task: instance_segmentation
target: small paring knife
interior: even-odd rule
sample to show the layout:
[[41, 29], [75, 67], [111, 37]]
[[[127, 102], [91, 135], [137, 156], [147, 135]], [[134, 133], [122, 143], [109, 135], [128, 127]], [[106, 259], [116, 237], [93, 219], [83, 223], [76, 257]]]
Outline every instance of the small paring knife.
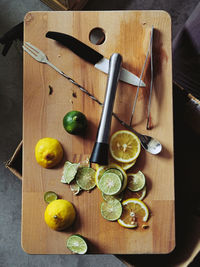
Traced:
[[[55, 40], [72, 51], [74, 53], [86, 61], [92, 64], [99, 70], [107, 74], [108, 74], [109, 68], [109, 60], [102, 55], [101, 54], [77, 39], [70, 35], [58, 32], [49, 31], [48, 33], [47, 31], [46, 37]], [[119, 80], [123, 81], [132, 85], [136, 86], [140, 85], [140, 87], [145, 87], [145, 83], [139, 79], [136, 75], [123, 68], [121, 68]]]

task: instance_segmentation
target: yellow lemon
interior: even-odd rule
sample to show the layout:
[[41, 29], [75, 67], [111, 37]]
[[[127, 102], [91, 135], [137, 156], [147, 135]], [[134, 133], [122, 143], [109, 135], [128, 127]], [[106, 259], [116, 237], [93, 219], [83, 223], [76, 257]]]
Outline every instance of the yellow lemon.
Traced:
[[63, 230], [71, 226], [75, 219], [76, 215], [76, 213], [74, 207], [71, 202], [62, 199], [58, 199], [51, 202], [46, 208], [44, 216], [46, 224], [52, 229], [57, 230]]
[[39, 164], [43, 167], [46, 168], [51, 168], [58, 164], [62, 159], [63, 155], [63, 149], [59, 141], [53, 138], [50, 138], [46, 137], [48, 138], [43, 138], [38, 141], [35, 147], [35, 156], [38, 163]]

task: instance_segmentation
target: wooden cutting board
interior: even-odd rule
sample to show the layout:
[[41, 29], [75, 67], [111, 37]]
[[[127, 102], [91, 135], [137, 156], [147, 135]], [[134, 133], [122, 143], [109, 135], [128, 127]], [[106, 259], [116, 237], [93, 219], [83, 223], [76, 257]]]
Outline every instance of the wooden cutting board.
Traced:
[[[84, 192], [78, 196], [74, 196], [67, 185], [62, 184], [60, 180], [62, 175], [63, 165], [66, 160], [78, 162], [88, 158], [92, 150], [101, 113], [101, 107], [71, 83], [47, 65], [39, 63], [27, 54], [24, 54], [24, 86], [23, 119], [23, 184], [22, 207], [22, 246], [25, 251], [32, 254], [70, 254], [65, 245], [68, 236], [74, 233], [78, 233], [86, 237], [89, 243], [89, 253], [137, 254], [144, 253], [167, 253], [173, 250], [175, 243], [174, 203], [174, 175], [172, 90], [171, 24], [171, 20], [168, 14], [162, 11], [86, 11], [68, 12], [29, 12], [25, 18], [24, 41], [30, 42], [46, 53], [50, 61], [103, 102], [107, 79], [107, 75], [97, 70], [91, 65], [81, 59], [66, 48], [61, 46], [54, 41], [45, 37], [46, 31], [57, 31], [72, 35], [109, 58], [113, 52], [119, 52], [123, 57], [123, 66], [139, 76], [144, 63], [149, 44], [151, 28], [154, 24], [154, 84], [151, 107], [151, 130], [146, 130], [146, 120], [150, 80], [150, 64], [148, 63], [143, 79], [147, 86], [139, 91], [139, 95], [133, 120], [133, 127], [139, 132], [150, 135], [158, 139], [163, 144], [163, 150], [159, 155], [154, 156], [142, 150], [135, 166], [130, 171], [135, 172], [140, 169], [145, 175], [147, 180], [147, 195], [144, 201], [150, 209], [151, 213], [148, 223], [149, 227], [143, 231], [123, 228], [116, 222], [108, 222], [100, 215], [101, 192], [96, 188], [90, 193]], [[71, 201], [76, 208], [77, 216], [75, 224], [68, 231], [57, 232], [48, 228], [44, 221], [44, 213], [46, 205], [43, 199], [44, 192], [51, 190], [57, 192], [61, 198]], [[64, 148], [65, 154], [62, 162], [57, 168], [49, 169], [44, 169], [35, 162], [34, 149], [38, 140], [44, 137], [52, 137], [58, 139]], [[124, 122], [129, 122], [133, 103], [137, 88], [119, 81], [114, 110]], [[63, 116], [70, 110], [80, 110], [85, 114], [89, 122], [89, 126], [85, 137], [72, 136], [65, 132], [62, 123]], [[105, 31], [105, 42], [100, 45], [95, 45], [90, 42], [89, 37], [90, 31], [98, 26]], [[113, 117], [111, 133], [123, 128]], [[50, 95], [49, 86], [54, 90]]]

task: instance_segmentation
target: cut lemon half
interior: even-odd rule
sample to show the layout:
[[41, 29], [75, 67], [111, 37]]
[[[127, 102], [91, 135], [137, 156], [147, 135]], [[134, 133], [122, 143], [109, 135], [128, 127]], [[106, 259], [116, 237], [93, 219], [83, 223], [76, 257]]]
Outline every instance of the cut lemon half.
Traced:
[[134, 228], [138, 226], [140, 224], [147, 221], [149, 216], [149, 211], [145, 203], [142, 201], [138, 199], [134, 198], [129, 198], [131, 199], [124, 200], [122, 203], [123, 210], [120, 219], [118, 219], [118, 223], [122, 226], [126, 228]]
[[133, 133], [127, 130], [121, 130], [116, 132], [111, 136], [111, 137], [109, 146], [112, 157], [116, 160], [123, 163], [128, 163], [132, 162], [137, 159], [137, 158], [139, 155], [141, 150], [141, 146], [139, 138]]
[[138, 171], [138, 172], [134, 174], [135, 173], [129, 173], [128, 176], [128, 189], [132, 191], [132, 192], [136, 192], [139, 191], [144, 188], [146, 181], [146, 179], [144, 175], [141, 171]]
[[104, 202], [101, 203], [101, 213], [103, 217], [107, 220], [111, 221], [115, 221], [115, 220], [119, 219], [122, 213], [122, 206], [120, 202], [116, 199], [115, 199], [113, 200], [112, 200]]
[[74, 253], [80, 254], [84, 254], [86, 253], [88, 248], [87, 244], [85, 240], [81, 235], [75, 234], [73, 235], [72, 235], [67, 239], [67, 243], [66, 244], [68, 249]]
[[121, 189], [122, 185], [122, 182], [120, 178], [117, 174], [113, 173], [107, 173], [103, 174], [99, 182], [99, 188], [104, 194], [109, 195], [114, 195], [118, 194]]

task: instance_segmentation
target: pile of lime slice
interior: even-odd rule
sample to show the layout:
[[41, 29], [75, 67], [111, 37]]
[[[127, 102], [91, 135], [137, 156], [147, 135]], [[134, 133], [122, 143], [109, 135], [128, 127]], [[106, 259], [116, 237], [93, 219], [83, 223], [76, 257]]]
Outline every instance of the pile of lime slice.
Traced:
[[68, 161], [64, 164], [63, 174], [61, 180], [62, 183], [69, 184], [70, 186], [71, 191], [76, 195], [82, 190], [84, 190], [88, 191], [92, 189], [96, 186], [95, 179], [95, 175], [96, 171], [93, 168], [89, 167], [83, 167], [79, 164], [81, 163], [72, 163]]

